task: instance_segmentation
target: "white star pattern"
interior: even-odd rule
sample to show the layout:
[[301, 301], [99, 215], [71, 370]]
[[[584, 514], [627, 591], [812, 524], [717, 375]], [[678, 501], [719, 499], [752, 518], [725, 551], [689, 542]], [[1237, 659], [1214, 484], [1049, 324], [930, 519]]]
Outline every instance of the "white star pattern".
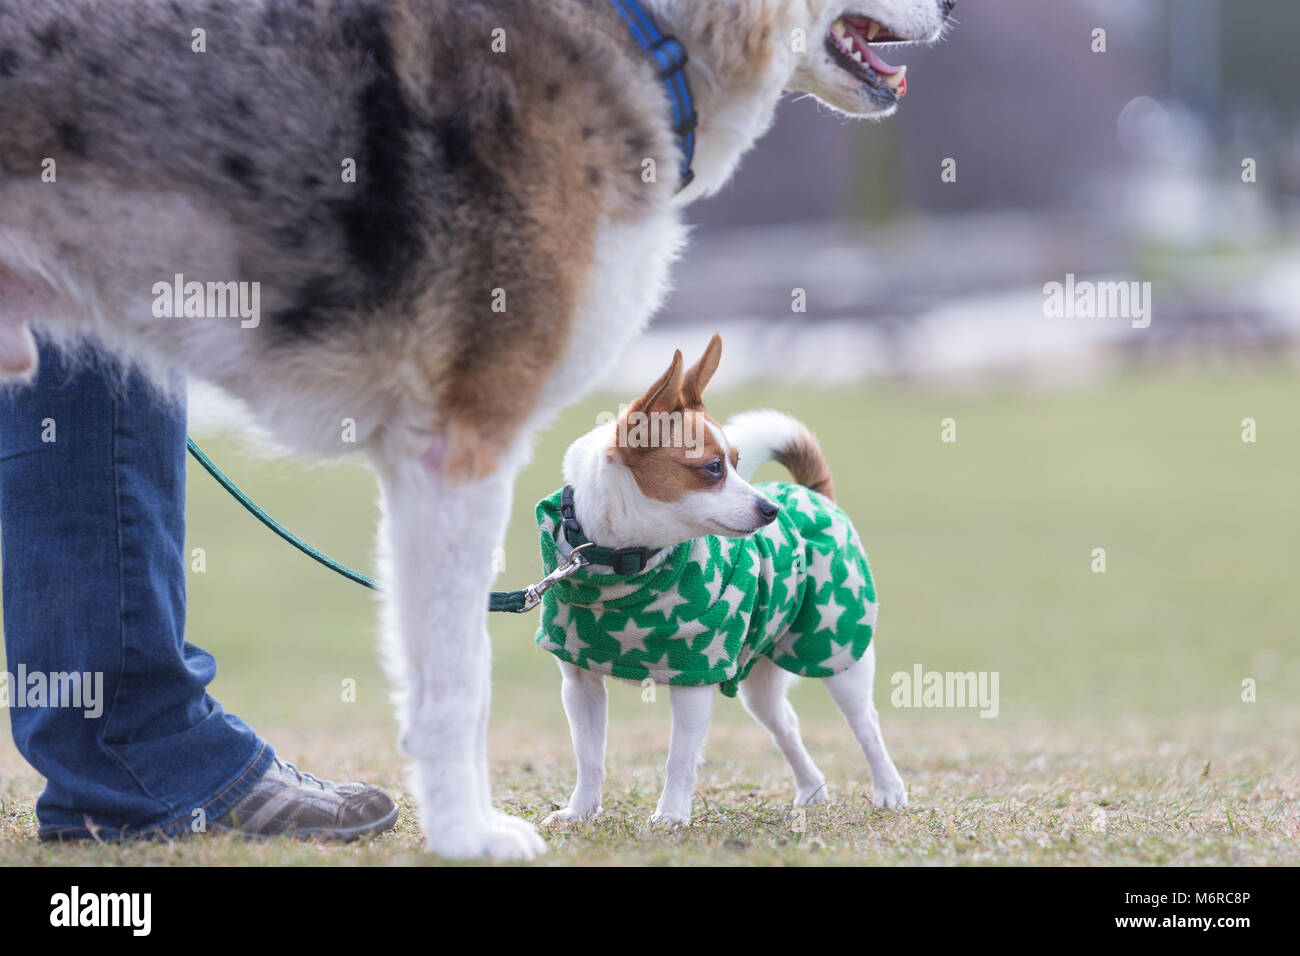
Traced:
[[673, 586], [662, 593], [655, 600], [644, 607], [643, 612], [652, 612], [657, 611], [663, 613], [667, 620], [671, 620], [676, 608], [689, 603], [688, 599], [682, 597], [678, 586]]
[[728, 584], [719, 599], [719, 603], [724, 603], [729, 607], [728, 616], [734, 615], [740, 607], [745, 597], [745, 592], [735, 584]]
[[808, 517], [810, 520], [815, 521], [819, 518], [819, 514], [809, 494], [801, 488], [798, 493], [790, 495], [790, 499], [794, 502], [796, 511]]
[[784, 614], [794, 601], [793, 586], [777, 581], [773, 586], [769, 599], [768, 606], [774, 610], [773, 617]]
[[708, 630], [707, 626], [697, 620], [682, 622], [676, 631], [674, 636], [685, 641], [688, 648], [694, 639], [704, 633]]
[[852, 651], [852, 641], [847, 641], [842, 645], [835, 643], [832, 639], [830, 643], [831, 655], [821, 662], [820, 667], [839, 673], [852, 665], [855, 661]]
[[601, 587], [602, 602], [607, 602], [618, 600], [633, 595], [644, 588], [644, 583], [633, 578], [624, 582], [608, 584]]
[[589, 646], [578, 637], [577, 628], [573, 625], [570, 615], [570, 606], [562, 601], [557, 603], [556, 613], [551, 623], [562, 631], [565, 639], [562, 645], [557, 645], [566, 654], [576, 661], [581, 653]]
[[555, 613], [551, 623], [555, 626], [566, 630], [570, 624], [570, 607], [568, 603], [563, 601], [558, 601], [556, 607]]
[[576, 661], [589, 645], [581, 639], [578, 635], [576, 627], [569, 626], [564, 629], [565, 642], [564, 640], [563, 649], [565, 653]]
[[856, 595], [866, 586], [866, 580], [859, 568], [858, 562], [851, 560], [846, 561], [848, 571], [844, 586], [850, 589], [850, 591]]
[[833, 521], [827, 531], [842, 551], [846, 548], [849, 534], [847, 525], [841, 521]]
[[704, 585], [709, 595], [709, 607], [718, 601], [722, 587], [722, 579], [717, 564], [705, 555], [705, 559], [708, 563], [709, 576], [704, 579]]
[[729, 655], [726, 647], [727, 633], [725, 629], [720, 628], [715, 631], [712, 639], [708, 645], [702, 648], [692, 648], [706, 658], [710, 670], [714, 669], [721, 660], [726, 659]]
[[633, 620], [630, 616], [624, 627], [618, 630], [609, 629], [607, 633], [619, 642], [623, 653], [634, 651], [647, 652], [645, 641], [646, 637], [654, 633], [654, 627], [639, 627], [635, 625]]
[[832, 593], [824, 603], [819, 603], [815, 609], [819, 619], [817, 630], [829, 630], [833, 633], [837, 631], [838, 621], [847, 609], [836, 602]]
[[668, 651], [666, 647], [657, 660], [645, 660], [644, 665], [655, 679], [667, 683], [677, 677], [681, 672], [668, 666], [667, 659]]
[[814, 551], [809, 564], [809, 574], [819, 586], [832, 581], [832, 556], [829, 552]]

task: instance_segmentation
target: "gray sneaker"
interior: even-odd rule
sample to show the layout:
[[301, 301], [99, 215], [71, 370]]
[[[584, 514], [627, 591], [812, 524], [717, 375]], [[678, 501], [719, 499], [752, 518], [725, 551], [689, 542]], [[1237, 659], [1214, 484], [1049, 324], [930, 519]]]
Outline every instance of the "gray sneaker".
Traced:
[[321, 780], [276, 757], [273, 764], [253, 789], [225, 814], [209, 825], [211, 829], [257, 838], [267, 838], [284, 835], [297, 838], [348, 841], [392, 829], [398, 817], [397, 805], [384, 790], [361, 783], [336, 784]]

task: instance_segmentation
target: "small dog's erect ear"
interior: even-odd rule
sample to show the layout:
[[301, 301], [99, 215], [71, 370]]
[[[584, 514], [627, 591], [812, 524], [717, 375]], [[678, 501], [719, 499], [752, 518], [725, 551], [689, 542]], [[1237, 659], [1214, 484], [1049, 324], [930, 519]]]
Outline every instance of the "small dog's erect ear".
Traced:
[[676, 350], [672, 363], [666, 373], [657, 380], [642, 397], [635, 400], [628, 409], [631, 411], [650, 412], [671, 412], [681, 407], [681, 399], [683, 358], [680, 350]]
[[720, 361], [722, 346], [720, 335], [715, 333], [700, 360], [685, 373], [682, 386], [682, 404], [685, 409], [699, 409], [703, 407], [703, 391], [715, 373]]

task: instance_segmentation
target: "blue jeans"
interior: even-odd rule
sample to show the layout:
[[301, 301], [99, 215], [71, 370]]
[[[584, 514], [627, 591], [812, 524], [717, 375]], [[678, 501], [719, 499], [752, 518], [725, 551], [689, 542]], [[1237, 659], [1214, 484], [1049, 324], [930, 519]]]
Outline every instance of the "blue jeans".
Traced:
[[36, 805], [41, 840], [89, 838], [92, 826], [103, 839], [156, 835], [180, 836], [220, 816], [254, 786], [272, 762], [274, 751], [246, 724], [205, 692], [217, 669], [212, 655], [184, 640], [186, 597], [184, 534], [186, 423], [185, 402], [165, 399], [138, 374], [125, 375], [101, 355], [70, 368], [52, 348], [41, 347], [39, 376], [32, 387], [10, 387], [0, 394], [0, 542], [3, 548], [3, 613], [10, 720], [17, 749], [48, 781]]

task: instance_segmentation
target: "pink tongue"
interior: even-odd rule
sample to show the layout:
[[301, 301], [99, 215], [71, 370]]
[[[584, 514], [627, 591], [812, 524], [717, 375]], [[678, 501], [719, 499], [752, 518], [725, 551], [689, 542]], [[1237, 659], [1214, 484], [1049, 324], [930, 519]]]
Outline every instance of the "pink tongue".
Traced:
[[881, 59], [870, 45], [864, 41], [858, 45], [863, 48], [865, 57], [869, 63], [877, 72], [887, 75], [892, 75], [897, 73], [900, 68], [888, 64]]

